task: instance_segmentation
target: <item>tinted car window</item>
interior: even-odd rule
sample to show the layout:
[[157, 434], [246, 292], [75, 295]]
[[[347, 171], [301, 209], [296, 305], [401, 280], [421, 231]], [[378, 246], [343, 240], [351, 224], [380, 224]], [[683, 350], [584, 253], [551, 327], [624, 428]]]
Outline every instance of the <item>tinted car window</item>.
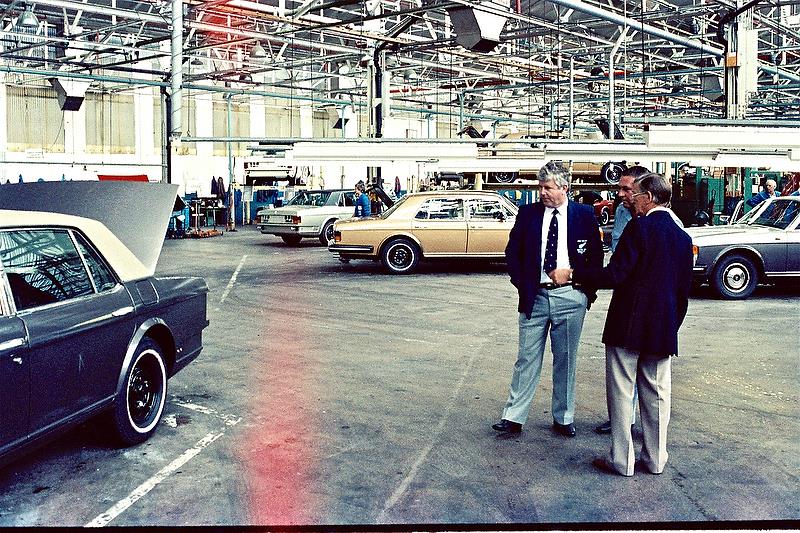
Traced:
[[16, 305], [18, 310], [34, 307], [93, 293], [93, 288], [87, 272], [67, 230], [48, 230], [23, 230], [0, 232], [0, 260], [4, 264]]
[[343, 193], [342, 198], [343, 196], [343, 205], [347, 207], [354, 207], [355, 205], [354, 196], [354, 192], [350, 191], [352, 192], [347, 192]]
[[83, 256], [91, 274], [98, 292], [110, 289], [116, 285], [116, 281], [109, 268], [98, 254], [87, 242], [83, 236], [76, 232], [74, 233], [80, 251]]
[[750, 224], [757, 225], [768, 226], [781, 229], [786, 229], [794, 220], [798, 212], [798, 202], [774, 200], [763, 209], [754, 220], [749, 221]]
[[420, 219], [441, 220], [463, 220], [464, 216], [463, 203], [462, 199], [440, 198], [432, 198], [423, 203], [414, 218]]

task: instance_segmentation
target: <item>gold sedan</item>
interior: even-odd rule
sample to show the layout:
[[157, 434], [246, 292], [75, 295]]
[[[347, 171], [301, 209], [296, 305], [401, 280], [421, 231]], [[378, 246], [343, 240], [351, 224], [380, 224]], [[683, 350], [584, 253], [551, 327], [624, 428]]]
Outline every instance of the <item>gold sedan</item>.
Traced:
[[410, 194], [403, 197], [390, 209], [377, 217], [336, 221], [334, 228], [334, 237], [327, 248], [342, 260], [361, 259], [380, 260], [390, 273], [405, 274], [413, 272], [422, 258], [504, 258], [504, 251], [518, 210], [517, 206], [505, 197], [491, 191], [450, 191], [445, 190]]

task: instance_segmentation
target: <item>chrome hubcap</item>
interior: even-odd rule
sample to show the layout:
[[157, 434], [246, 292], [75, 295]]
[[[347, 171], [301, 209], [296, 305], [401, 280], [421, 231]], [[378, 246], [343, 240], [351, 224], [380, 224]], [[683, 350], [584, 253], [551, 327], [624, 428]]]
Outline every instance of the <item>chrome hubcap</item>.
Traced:
[[725, 284], [732, 292], [740, 292], [748, 286], [750, 278], [748, 269], [740, 264], [732, 264], [724, 271], [724, 278]]

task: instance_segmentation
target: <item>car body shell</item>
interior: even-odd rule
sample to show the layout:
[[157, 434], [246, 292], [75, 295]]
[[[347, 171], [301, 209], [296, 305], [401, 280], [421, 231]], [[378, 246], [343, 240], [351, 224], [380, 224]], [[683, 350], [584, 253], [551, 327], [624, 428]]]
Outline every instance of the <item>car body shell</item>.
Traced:
[[[25, 268], [25, 256], [15, 255], [16, 266], [8, 266], [10, 259], [0, 263], [0, 464], [4, 464], [20, 454], [90, 417], [110, 409], [126, 387], [124, 378], [139, 344], [146, 337], [157, 343], [164, 357], [167, 376], [172, 376], [198, 356], [202, 348], [202, 331], [208, 324], [206, 313], [208, 287], [202, 278], [182, 277], [155, 277], [108, 228], [98, 221], [77, 216], [40, 212], [0, 210], [0, 232], [4, 248], [1, 259], [33, 248], [6, 246], [20, 234], [43, 235], [54, 232], [78, 242], [80, 238], [88, 246], [72, 257], [47, 256], [52, 262], [44, 266], [40, 259]], [[53, 271], [70, 260], [86, 269], [81, 274], [91, 279], [91, 289], [81, 295], [37, 301], [30, 295], [44, 293], [24, 274], [34, 267], [46, 272], [52, 265]], [[105, 265], [110, 273], [102, 288], [88, 262], [92, 252], [97, 262]], [[20, 285], [21, 278], [31, 281]]]
[[[691, 227], [686, 229], [691, 237], [696, 250], [694, 276], [697, 281], [710, 281], [718, 264], [725, 258], [735, 254], [751, 259], [757, 267], [760, 281], [769, 281], [777, 278], [800, 277], [800, 197], [777, 197], [762, 203], [749, 215], [735, 224], [720, 226]], [[783, 228], [749, 223], [767, 210], [773, 202], [779, 202], [772, 207], [785, 206], [788, 219], [782, 222]]]
[[[353, 190], [345, 189], [335, 190], [301, 191], [285, 206], [274, 208], [266, 208], [257, 212], [257, 225], [261, 233], [279, 236], [291, 236], [304, 238], [315, 237], [320, 238], [325, 225], [329, 222], [345, 218], [351, 218], [354, 212]], [[295, 205], [291, 204], [301, 195], [319, 195], [328, 194], [327, 199], [323, 205]]]
[[[365, 219], [338, 221], [334, 226], [335, 242], [329, 243], [329, 250], [345, 259], [378, 259], [385, 245], [393, 239], [406, 239], [417, 245], [423, 257], [462, 257], [503, 258], [508, 239], [517, 211], [517, 206], [504, 197], [490, 191], [476, 191], [445, 190], [410, 194], [406, 196], [382, 216]], [[436, 218], [436, 213], [429, 213], [430, 218], [420, 218], [420, 214], [430, 200], [446, 205], [453, 201], [461, 202], [464, 212], [454, 218]], [[502, 215], [476, 213], [472, 206], [488, 206], [496, 203], [501, 209]]]

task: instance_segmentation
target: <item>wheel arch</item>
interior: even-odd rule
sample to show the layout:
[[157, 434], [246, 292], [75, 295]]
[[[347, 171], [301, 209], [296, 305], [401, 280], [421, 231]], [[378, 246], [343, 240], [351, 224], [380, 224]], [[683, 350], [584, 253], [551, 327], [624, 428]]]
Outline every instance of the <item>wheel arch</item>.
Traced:
[[425, 255], [425, 252], [421, 243], [413, 234], [405, 232], [393, 234], [383, 240], [380, 245], [377, 249], [376, 257], [381, 257], [387, 245], [391, 242], [397, 239], [404, 239], [409, 241], [416, 245], [416, 246], [420, 252], [420, 256], [422, 259]]
[[735, 255], [740, 255], [752, 260], [757, 269], [758, 281], [763, 281], [765, 274], [763, 259], [760, 253], [755, 248], [748, 246], [738, 246], [740, 247], [729, 246], [718, 253], [711, 266], [711, 267], [708, 271], [709, 280], [712, 278], [720, 262], [726, 258]]
[[128, 344], [124, 360], [119, 373], [116, 394], [124, 390], [125, 384], [125, 376], [136, 354], [136, 350], [143, 339], [148, 338], [154, 341], [161, 348], [164, 359], [164, 363], [166, 367], [167, 377], [171, 377], [175, 361], [175, 344], [174, 337], [170, 329], [162, 319], [153, 317], [147, 320], [138, 327]]

